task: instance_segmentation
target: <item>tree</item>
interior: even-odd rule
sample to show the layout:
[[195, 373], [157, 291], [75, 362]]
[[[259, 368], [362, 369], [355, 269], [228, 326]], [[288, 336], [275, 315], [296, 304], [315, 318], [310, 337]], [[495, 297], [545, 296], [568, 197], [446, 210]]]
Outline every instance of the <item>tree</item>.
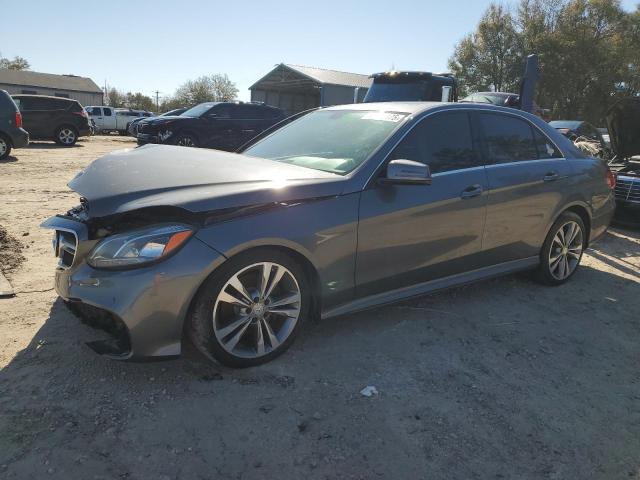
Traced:
[[503, 5], [491, 4], [481, 19], [475, 32], [464, 37], [462, 41], [457, 44], [453, 55], [449, 61], [449, 67], [459, 80], [467, 89], [475, 91], [487, 90], [504, 91], [512, 91], [517, 88], [517, 77], [514, 73], [522, 60], [520, 42], [512, 15]]
[[173, 100], [182, 105], [193, 105], [205, 102], [218, 101], [233, 101], [237, 96], [238, 91], [234, 83], [230, 80], [226, 74], [215, 74], [208, 76], [203, 76], [196, 79], [187, 81], [176, 90]]
[[483, 16], [478, 28], [459, 42], [450, 60], [450, 67], [467, 91], [477, 91], [489, 89], [517, 91], [527, 53], [538, 53], [540, 62], [540, 80], [537, 87], [537, 103], [544, 108], [551, 109], [553, 118], [583, 119], [602, 126], [606, 110], [619, 96], [638, 95], [640, 87], [640, 10], [629, 14], [621, 8], [619, 0], [520, 0], [514, 16], [501, 6], [491, 5]]
[[139, 110], [156, 111], [156, 104], [152, 98], [139, 92], [135, 93], [130, 92], [126, 94], [126, 98], [125, 103], [127, 107]]
[[105, 100], [105, 104], [112, 107], [117, 108], [122, 108], [126, 106], [126, 97], [124, 94], [114, 87], [111, 87], [107, 92]]
[[25, 59], [22, 57], [16, 56], [12, 59], [5, 58], [0, 56], [0, 68], [4, 69], [15, 70], [29, 70], [31, 64]]

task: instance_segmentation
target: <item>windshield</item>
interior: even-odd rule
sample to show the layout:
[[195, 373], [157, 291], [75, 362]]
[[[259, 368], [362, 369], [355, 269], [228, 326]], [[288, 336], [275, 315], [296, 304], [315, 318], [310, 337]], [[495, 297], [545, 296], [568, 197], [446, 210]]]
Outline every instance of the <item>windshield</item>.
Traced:
[[213, 102], [209, 102], [207, 103], [203, 103], [195, 106], [187, 110], [180, 115], [184, 116], [195, 117], [199, 117], [213, 107], [217, 103]]
[[[428, 84], [426, 82], [386, 83], [382, 83], [374, 82], [367, 94], [365, 100], [368, 103], [375, 102], [398, 101], [424, 101], [433, 100], [426, 92]], [[440, 97], [434, 100], [440, 100]]]
[[305, 167], [343, 175], [349, 173], [366, 160], [373, 151], [382, 143], [407, 115], [406, 113], [373, 111], [335, 110], [325, 110], [310, 113], [280, 129], [243, 152], [247, 155], [264, 158]]

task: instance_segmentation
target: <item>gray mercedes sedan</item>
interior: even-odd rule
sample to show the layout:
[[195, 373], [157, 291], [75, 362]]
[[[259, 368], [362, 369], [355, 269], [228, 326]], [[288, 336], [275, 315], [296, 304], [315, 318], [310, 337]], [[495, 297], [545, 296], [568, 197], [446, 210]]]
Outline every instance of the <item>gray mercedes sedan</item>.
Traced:
[[512, 109], [486, 105], [412, 102], [344, 105], [315, 110], [258, 139], [238, 153], [155, 145], [112, 153], [94, 161], [68, 184], [81, 196], [79, 206], [42, 224], [55, 232], [53, 247], [58, 260], [55, 278], [56, 291], [84, 321], [111, 331], [115, 340], [91, 343], [97, 352], [120, 360], [179, 355], [186, 336], [208, 357], [231, 367], [245, 367], [269, 361], [287, 350], [304, 324], [312, 318], [334, 317], [477, 280], [528, 269], [544, 284], [561, 285], [575, 273], [585, 248], [605, 231], [613, 214], [615, 177], [601, 161], [584, 156], [573, 144], [537, 117]]

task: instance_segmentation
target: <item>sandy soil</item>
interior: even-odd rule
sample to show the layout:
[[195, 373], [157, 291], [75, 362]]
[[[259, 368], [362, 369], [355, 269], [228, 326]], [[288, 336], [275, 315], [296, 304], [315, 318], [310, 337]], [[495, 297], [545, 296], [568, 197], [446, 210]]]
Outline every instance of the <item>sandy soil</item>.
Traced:
[[[8, 275], [19, 295], [0, 302], [0, 478], [157, 479], [261, 479], [266, 478], [383, 479], [640, 479], [640, 232], [614, 229], [588, 252], [578, 273], [567, 285], [555, 288], [541, 287], [519, 274], [372, 311], [328, 321], [312, 326], [283, 357], [266, 366], [237, 372], [207, 364], [191, 350], [179, 360], [154, 363], [119, 363], [96, 356], [84, 343], [103, 335], [77, 322], [51, 291], [54, 262], [50, 248], [50, 234], [37, 227], [44, 218], [64, 211], [78, 202], [65, 183], [88, 162], [107, 151], [135, 146], [129, 138], [93, 137], [70, 149], [40, 142], [0, 164], [0, 225], [23, 246], [24, 263]], [[366, 399], [358, 392], [367, 385], [375, 385], [380, 394]]]

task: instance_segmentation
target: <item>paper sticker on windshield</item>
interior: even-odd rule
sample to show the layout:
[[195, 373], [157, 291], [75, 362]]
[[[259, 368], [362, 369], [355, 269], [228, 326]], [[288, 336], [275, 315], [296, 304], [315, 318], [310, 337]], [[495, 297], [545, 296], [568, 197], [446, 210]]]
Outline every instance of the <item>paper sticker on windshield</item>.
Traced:
[[403, 114], [387, 112], [367, 112], [361, 119], [370, 120], [387, 121], [396, 123], [402, 120], [406, 116]]

